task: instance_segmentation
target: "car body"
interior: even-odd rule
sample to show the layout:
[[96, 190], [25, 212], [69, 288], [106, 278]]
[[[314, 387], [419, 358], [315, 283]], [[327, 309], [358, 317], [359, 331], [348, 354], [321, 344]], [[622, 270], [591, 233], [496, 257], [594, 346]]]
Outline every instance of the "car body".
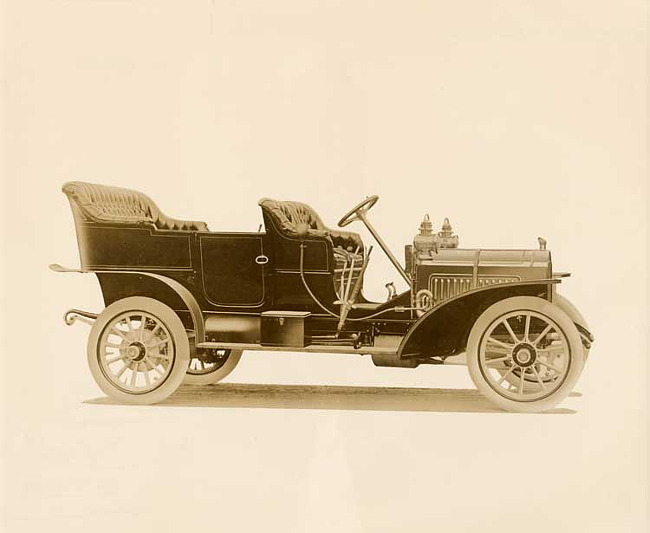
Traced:
[[73, 181], [62, 186], [72, 208], [80, 256], [80, 269], [68, 269], [52, 264], [55, 271], [90, 273], [97, 275], [106, 307], [100, 314], [71, 309], [66, 315], [66, 323], [82, 320], [93, 324], [88, 347], [89, 364], [98, 383], [107, 394], [127, 403], [153, 403], [168, 397], [182, 381], [203, 385], [221, 380], [235, 367], [244, 350], [277, 350], [370, 355], [375, 365], [414, 368], [422, 364], [466, 363], [478, 388], [499, 407], [519, 411], [539, 411], [552, 407], [567, 395], [582, 371], [593, 337], [582, 315], [555, 290], [565, 274], [553, 274], [551, 256], [542, 238], [536, 250], [509, 250], [461, 249], [447, 219], [437, 234], [426, 216], [412, 244], [406, 244], [404, 265], [396, 260], [366, 216], [378, 197], [368, 197], [340, 220], [340, 227], [359, 220], [364, 223], [410, 288], [398, 295], [389, 283], [386, 302], [369, 302], [363, 295], [363, 277], [373, 248], [365, 246], [359, 234], [326, 227], [314, 209], [304, 203], [263, 199], [259, 201], [265, 230], [253, 233], [211, 232], [204, 222], [181, 220], [165, 216], [148, 196], [133, 190]]

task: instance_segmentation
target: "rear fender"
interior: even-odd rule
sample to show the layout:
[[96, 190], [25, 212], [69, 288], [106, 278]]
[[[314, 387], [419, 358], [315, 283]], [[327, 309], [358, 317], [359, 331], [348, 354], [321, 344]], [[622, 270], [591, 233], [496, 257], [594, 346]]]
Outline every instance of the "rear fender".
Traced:
[[147, 296], [159, 300], [175, 310], [188, 310], [197, 344], [205, 341], [205, 328], [202, 311], [193, 294], [179, 282], [166, 276], [150, 272], [134, 271], [94, 271], [98, 278], [101, 286], [106, 306], [117, 300], [131, 296]]
[[427, 358], [435, 356], [449, 356], [465, 351], [469, 333], [475, 321], [486, 308], [498, 301], [515, 296], [534, 296], [550, 300], [552, 285], [560, 282], [556, 279], [507, 283], [475, 289], [454, 297], [431, 309], [419, 318], [403, 338], [398, 351], [398, 358]]

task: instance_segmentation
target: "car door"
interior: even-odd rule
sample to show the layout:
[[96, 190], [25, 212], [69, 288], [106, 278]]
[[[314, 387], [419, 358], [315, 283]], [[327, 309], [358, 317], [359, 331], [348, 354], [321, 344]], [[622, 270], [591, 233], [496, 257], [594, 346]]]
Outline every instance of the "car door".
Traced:
[[265, 266], [269, 259], [264, 253], [264, 234], [210, 234], [199, 236], [203, 283], [203, 289], [206, 299], [211, 303], [220, 307], [238, 307], [255, 308], [264, 306], [266, 293], [265, 280]]

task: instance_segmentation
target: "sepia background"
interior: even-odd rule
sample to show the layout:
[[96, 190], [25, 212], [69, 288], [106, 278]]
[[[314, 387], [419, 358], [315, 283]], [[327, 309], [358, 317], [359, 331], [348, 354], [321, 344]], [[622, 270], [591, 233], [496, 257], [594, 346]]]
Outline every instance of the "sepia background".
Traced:
[[[3, 2], [2, 331], [3, 531], [220, 531], [363, 532], [412, 531], [647, 532], [647, 328], [646, 3], [641, 1], [441, 1], [189, 0], [18, 0]], [[228, 382], [241, 384], [152, 407], [123, 407], [104, 402], [86, 367], [86, 326], [65, 327], [61, 317], [66, 308], [103, 309], [95, 277], [52, 273], [47, 264], [79, 265], [72, 216], [60, 186], [67, 180], [84, 180], [142, 189], [170, 216], [206, 220], [212, 230], [256, 231], [262, 220], [257, 201], [262, 197], [304, 201], [315, 207], [330, 226], [368, 194], [381, 196], [370, 217], [398, 258], [428, 212], [437, 227], [449, 216], [463, 247], [536, 247], [538, 235], [547, 238], [556, 270], [573, 272], [560, 289], [585, 314], [597, 339], [576, 392], [550, 415], [516, 415], [498, 412], [474, 393], [466, 368], [379, 369], [364, 357], [247, 352]], [[367, 297], [384, 299], [386, 281], [403, 282], [376, 248], [365, 284]]]

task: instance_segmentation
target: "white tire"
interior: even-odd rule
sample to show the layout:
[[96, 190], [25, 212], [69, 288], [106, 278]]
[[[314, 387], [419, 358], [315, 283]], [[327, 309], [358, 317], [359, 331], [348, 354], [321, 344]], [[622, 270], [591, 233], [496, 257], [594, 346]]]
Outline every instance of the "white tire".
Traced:
[[[553, 303], [558, 306], [569, 315], [574, 322], [579, 324], [586, 329], [589, 330], [589, 328], [586, 321], [578, 309], [567, 299], [556, 292], [553, 297]], [[585, 364], [588, 359], [590, 351], [590, 348], [585, 347], [583, 343], [583, 352]]]
[[104, 309], [93, 325], [88, 341], [87, 352], [89, 367], [98, 386], [110, 397], [123, 403], [138, 404], [152, 404], [164, 400], [176, 390], [183, 380], [189, 361], [189, 342], [183, 323], [175, 312], [166, 305], [152, 298], [140, 297], [129, 297], [115, 302]]
[[203, 361], [203, 358], [197, 357], [196, 354], [192, 354], [189, 365], [182, 383], [192, 385], [210, 385], [221, 381], [225, 378], [232, 372], [239, 362], [243, 353], [243, 350], [224, 350], [224, 361], [210, 362]]
[[[590, 330], [583, 316], [572, 303], [561, 295], [556, 293], [553, 297], [553, 303], [561, 309], [571, 318], [573, 322], [579, 324], [586, 329]], [[537, 389], [537, 383], [535, 379], [532, 379], [532, 375], [525, 378], [524, 388], [528, 391], [533, 391]], [[520, 376], [513, 374], [506, 376], [506, 380], [513, 385], [517, 385]], [[582, 349], [585, 366], [589, 356], [590, 348], [586, 347], [583, 342]]]
[[[568, 315], [557, 306], [541, 298], [523, 296], [505, 299], [489, 307], [477, 320], [470, 333], [467, 349], [467, 362], [471, 378], [481, 393], [494, 404], [505, 410], [521, 412], [539, 412], [551, 409], [568, 396], [580, 376], [585, 361], [579, 332]], [[527, 383], [527, 378], [535, 378], [535, 387]], [[518, 380], [507, 379], [513, 374], [519, 376]]]

